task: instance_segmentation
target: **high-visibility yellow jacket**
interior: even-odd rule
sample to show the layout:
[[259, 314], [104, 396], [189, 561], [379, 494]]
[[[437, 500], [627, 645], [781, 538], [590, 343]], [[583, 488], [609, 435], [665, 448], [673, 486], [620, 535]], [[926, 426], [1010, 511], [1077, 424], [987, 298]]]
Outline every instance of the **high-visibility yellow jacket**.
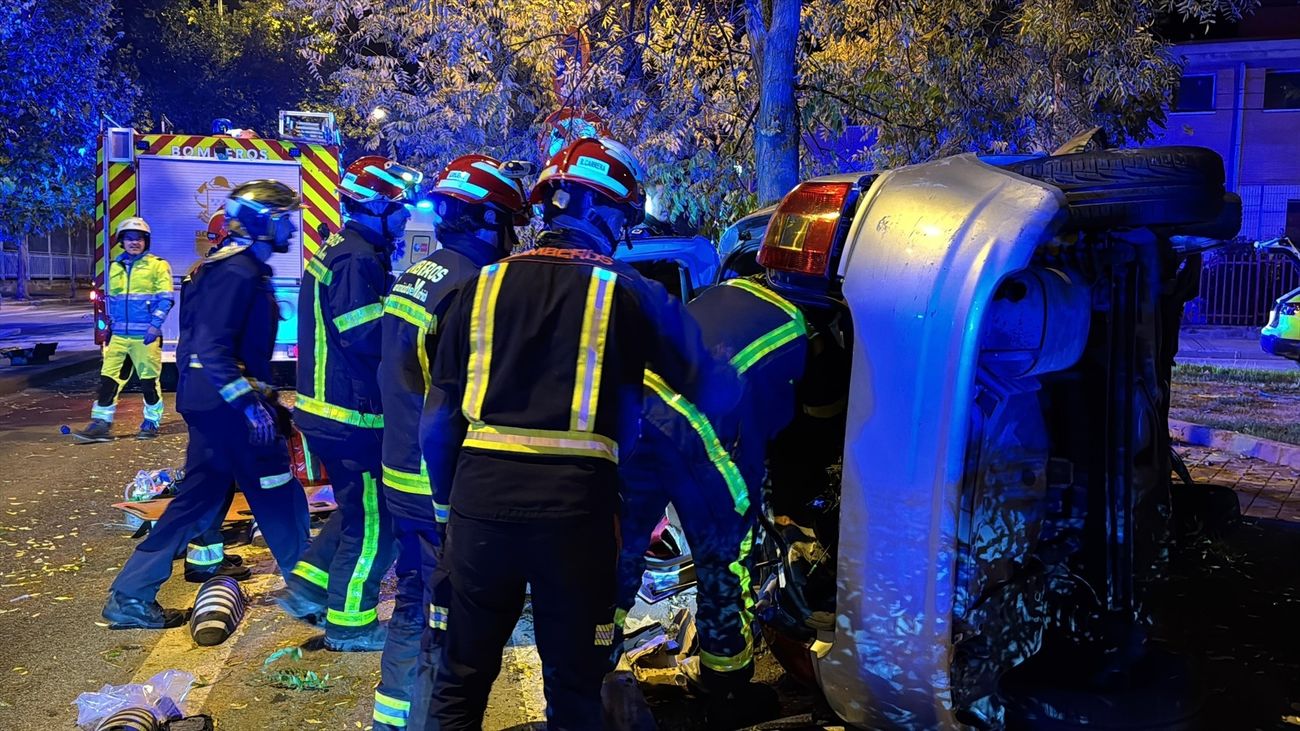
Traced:
[[106, 303], [113, 336], [118, 337], [143, 337], [150, 326], [160, 329], [174, 303], [172, 269], [166, 260], [147, 252], [137, 258], [123, 252], [109, 264], [108, 289]]

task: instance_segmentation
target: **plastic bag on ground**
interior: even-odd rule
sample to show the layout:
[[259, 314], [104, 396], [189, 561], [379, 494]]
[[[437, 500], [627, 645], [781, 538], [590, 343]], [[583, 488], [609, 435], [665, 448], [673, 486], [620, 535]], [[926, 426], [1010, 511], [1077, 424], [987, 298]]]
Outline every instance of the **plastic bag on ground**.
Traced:
[[194, 676], [187, 672], [172, 669], [160, 672], [142, 684], [129, 684], [117, 686], [105, 685], [98, 691], [81, 693], [74, 703], [78, 711], [77, 725], [87, 731], [92, 731], [98, 722], [122, 709], [130, 707], [149, 707], [160, 722], [185, 716], [182, 705], [194, 682]]

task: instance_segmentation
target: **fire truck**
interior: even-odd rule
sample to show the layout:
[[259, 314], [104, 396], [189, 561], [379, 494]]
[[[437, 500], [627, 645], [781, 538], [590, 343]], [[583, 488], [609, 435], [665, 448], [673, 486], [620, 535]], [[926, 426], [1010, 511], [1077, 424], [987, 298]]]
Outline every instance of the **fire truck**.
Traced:
[[[342, 224], [338, 189], [342, 152], [334, 117], [328, 113], [281, 111], [278, 136], [270, 140], [232, 129], [210, 135], [142, 134], [131, 128], [109, 128], [100, 135], [97, 153], [96, 221], [97, 258], [95, 267], [98, 290], [95, 294], [97, 340], [102, 341], [108, 324], [102, 313], [108, 263], [122, 251], [113, 244], [112, 232], [124, 218], [143, 216], [152, 228], [151, 251], [171, 263], [176, 286], [213, 245], [208, 235], [210, 219], [222, 210], [229, 191], [250, 179], [272, 179], [285, 183], [302, 196], [303, 206], [295, 215], [296, 233], [288, 253], [274, 255], [269, 262], [274, 271], [273, 285], [281, 314], [274, 355], [276, 361], [296, 361], [297, 295], [306, 262]], [[406, 248], [395, 268], [400, 270], [431, 252], [435, 246], [427, 206], [418, 206], [408, 229]], [[164, 326], [164, 383], [172, 383], [179, 318], [173, 315]]]
[[[96, 218], [96, 282], [101, 291], [106, 290], [108, 263], [122, 251], [113, 241], [112, 231], [125, 217], [142, 216], [151, 226], [151, 252], [169, 261], [177, 288], [181, 280], [214, 246], [208, 236], [209, 220], [223, 208], [229, 192], [240, 184], [261, 178], [283, 182], [302, 196], [302, 209], [294, 214], [297, 231], [288, 253], [274, 255], [269, 262], [274, 271], [273, 285], [281, 313], [274, 358], [281, 361], [296, 360], [296, 302], [305, 262], [322, 246], [325, 237], [342, 226], [337, 186], [340, 178], [340, 147], [332, 113], [280, 112], [280, 137], [268, 140], [230, 130], [234, 133], [200, 135], [140, 133], [131, 128], [109, 128], [100, 135], [97, 153]], [[164, 324], [164, 364], [174, 364], [180, 318], [173, 316]], [[102, 317], [96, 317], [97, 336], [108, 325]]]

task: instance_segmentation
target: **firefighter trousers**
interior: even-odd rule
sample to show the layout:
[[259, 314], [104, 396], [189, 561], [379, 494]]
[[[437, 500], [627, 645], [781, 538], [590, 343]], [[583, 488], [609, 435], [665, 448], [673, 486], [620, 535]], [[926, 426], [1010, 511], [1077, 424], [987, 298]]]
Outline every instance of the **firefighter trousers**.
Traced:
[[325, 466], [334, 493], [337, 509], [286, 579], [293, 590], [326, 605], [326, 634], [340, 639], [372, 630], [376, 622], [380, 581], [392, 563], [395, 552], [391, 522], [381, 487], [380, 434], [377, 430], [358, 430], [342, 439], [310, 438], [311, 448]]
[[145, 345], [142, 337], [115, 335], [103, 349], [100, 383], [96, 399], [92, 406], [92, 418], [110, 422], [114, 420], [120, 391], [130, 379], [133, 368], [140, 381], [144, 402], [144, 418], [161, 424], [165, 407], [158, 387], [162, 361], [162, 338]]
[[736, 511], [736, 500], [717, 466], [697, 440], [683, 439], [680, 444], [646, 423], [632, 455], [622, 462], [623, 492], [618, 601], [620, 621], [634, 603], [645, 567], [645, 553], [652, 532], [671, 501], [679, 517], [695, 564], [698, 585], [696, 622], [701, 648], [701, 680], [709, 690], [724, 690], [734, 684], [747, 683], [752, 677], [752, 620], [753, 600], [749, 570], [749, 556], [753, 541], [757, 501], [742, 513]]
[[444, 558], [450, 601], [430, 706], [430, 729], [449, 731], [481, 728], [491, 686], [500, 671], [503, 650], [523, 609], [526, 587], [530, 588], [536, 645], [541, 658], [548, 730], [553, 731], [603, 730], [601, 692], [602, 677], [612, 668], [612, 650], [619, 637], [613, 622], [616, 545], [614, 516], [596, 515], [564, 520], [537, 520], [527, 523], [502, 522], [465, 517], [452, 510]]
[[221, 527], [235, 495], [235, 485], [231, 484], [228, 490], [226, 498], [216, 515], [212, 525], [191, 539], [186, 548], [184, 568], [188, 581], [192, 576], [196, 579], [205, 577], [210, 578], [219, 570], [225, 558], [224, 544], [225, 540]]
[[248, 429], [242, 416], [232, 409], [222, 408], [211, 411], [183, 413], [189, 432], [183, 487], [117, 575], [111, 590], [142, 601], [154, 601], [158, 588], [171, 576], [173, 559], [185, 549], [190, 540], [209, 530], [228, 507], [232, 480], [239, 485], [271, 551], [282, 570], [295, 564], [307, 545], [309, 520], [305, 493], [291, 472], [286, 441], [281, 438], [266, 446], [252, 446], [248, 440]]
[[[398, 546], [395, 572], [397, 581], [395, 603], [381, 660], [381, 681], [376, 689], [373, 717], [375, 731], [422, 730], [424, 716], [412, 714], [418, 698], [426, 698], [431, 689], [431, 648], [421, 647], [431, 609], [440, 623], [447, 610], [430, 607], [435, 604], [432, 589], [439, 551], [439, 541], [434, 523], [395, 515], [392, 519], [393, 530]], [[424, 702], [419, 708], [428, 708]]]

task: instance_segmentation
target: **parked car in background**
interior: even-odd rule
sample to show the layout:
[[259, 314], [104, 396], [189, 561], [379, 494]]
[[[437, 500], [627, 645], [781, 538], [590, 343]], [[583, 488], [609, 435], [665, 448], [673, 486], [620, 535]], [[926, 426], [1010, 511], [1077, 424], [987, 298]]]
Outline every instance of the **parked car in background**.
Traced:
[[1101, 666], [1118, 660], [1162, 667], [1157, 677], [1186, 679], [1181, 664], [1149, 648], [1133, 650], [1145, 590], [1161, 577], [1170, 533], [1169, 382], [1183, 302], [1167, 284], [1200, 261], [1189, 255], [1237, 234], [1240, 201], [1224, 195], [1222, 159], [1202, 148], [1173, 147], [1042, 156], [993, 164], [968, 154], [885, 172], [823, 177], [800, 183], [777, 207], [742, 218], [723, 235], [723, 277], [747, 274], [752, 251], [775, 289], [801, 306], [811, 326], [839, 345], [849, 366], [839, 380], [818, 375], [820, 388], [842, 388], [847, 404], [841, 438], [809, 435], [797, 421], [769, 452], [768, 510], [758, 572], [760, 618], [772, 649], [791, 673], [818, 687], [837, 717], [855, 726], [876, 729], [993, 728], [1051, 722], [1060, 726], [1179, 728], [1195, 701], [1148, 695], [1142, 709], [1069, 700], [1107, 692], [1048, 672], [1012, 673], [1055, 653], [1082, 678], [1102, 677]]
[[632, 230], [626, 243], [617, 247], [614, 254], [616, 259], [629, 263], [643, 275], [664, 285], [668, 292], [684, 301], [689, 301], [703, 288], [713, 283], [717, 275], [719, 265], [718, 252], [711, 241], [699, 235], [678, 235], [643, 226]]
[[[1260, 343], [1262, 350], [1270, 354], [1291, 359], [1300, 363], [1300, 286], [1278, 298], [1271, 310], [1269, 322], [1261, 329]], [[1255, 243], [1256, 251], [1280, 254], [1291, 258], [1295, 263], [1300, 264], [1300, 251], [1288, 236], [1280, 237]]]
[[763, 269], [757, 262], [757, 255], [770, 219], [777, 208], [774, 204], [759, 209], [741, 218], [725, 230], [720, 237], [718, 248], [721, 265], [718, 277], [719, 281], [761, 273]]

